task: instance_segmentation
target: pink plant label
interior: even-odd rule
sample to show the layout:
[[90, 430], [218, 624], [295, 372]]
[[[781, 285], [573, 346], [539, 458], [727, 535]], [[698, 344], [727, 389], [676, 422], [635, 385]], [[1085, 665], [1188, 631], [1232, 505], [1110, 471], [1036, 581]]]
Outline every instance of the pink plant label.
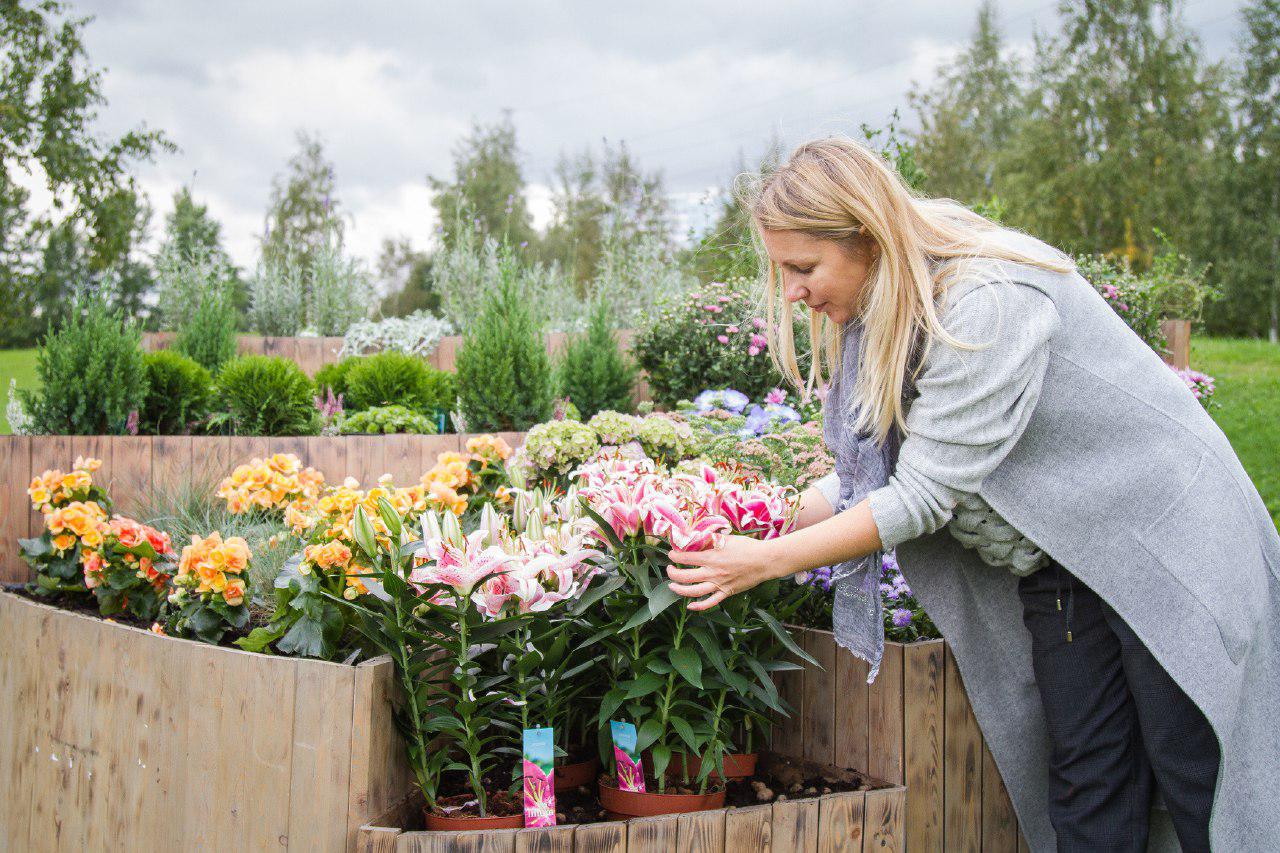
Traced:
[[526, 827], [547, 827], [556, 825], [556, 803], [554, 781], [554, 761], [553, 728], [547, 727], [523, 730], [523, 808]]
[[637, 753], [637, 733], [635, 725], [627, 722], [611, 721], [610, 725], [614, 748], [614, 753], [617, 767], [616, 774], [619, 789], [625, 791], [646, 792], [642, 760]]

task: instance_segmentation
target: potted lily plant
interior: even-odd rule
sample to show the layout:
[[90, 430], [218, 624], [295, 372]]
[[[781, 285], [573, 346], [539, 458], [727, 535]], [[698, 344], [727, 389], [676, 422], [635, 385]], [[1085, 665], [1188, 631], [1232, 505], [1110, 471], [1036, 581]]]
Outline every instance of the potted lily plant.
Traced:
[[[630, 791], [616, 779], [600, 783], [601, 801], [611, 813], [631, 816], [717, 808], [723, 803], [727, 756], [733, 755], [731, 736], [738, 709], [762, 705], [786, 712], [772, 686], [769, 667], [779, 662], [760, 658], [765, 647], [746, 642], [753, 633], [767, 630], [779, 643], [795, 646], [780, 623], [746, 596], [730, 610], [694, 611], [668, 585], [666, 574], [671, 547], [692, 552], [711, 547], [720, 535], [777, 536], [789, 529], [794, 519], [794, 493], [773, 487], [752, 490], [722, 478], [711, 468], [663, 476], [649, 462], [615, 459], [596, 462], [579, 470], [587, 514], [597, 522], [598, 535], [607, 545], [620, 582], [600, 602], [605, 624], [598, 637], [607, 647], [617, 685], [603, 696], [597, 723], [602, 730], [616, 714], [632, 720], [636, 726], [635, 753], [647, 755], [655, 790]], [[744, 759], [749, 773], [754, 762]]]
[[[558, 680], [571, 688], [575, 675], [595, 661], [574, 661], [551, 631], [562, 603], [574, 599], [600, 571], [589, 561], [597, 552], [584, 546], [585, 536], [568, 531], [534, 530], [538, 536], [512, 533], [490, 508], [482, 514], [480, 528], [464, 535], [454, 513], [424, 513], [422, 541], [410, 541], [407, 525], [385, 497], [378, 502], [378, 513], [389, 536], [380, 542], [363, 507], [356, 507], [353, 524], [355, 541], [371, 571], [367, 577], [373, 594], [346, 603], [356, 614], [358, 628], [370, 642], [392, 656], [405, 700], [396, 719], [408, 745], [409, 759], [425, 801], [424, 815], [429, 830], [516, 828], [524, 825], [523, 803], [517, 793], [522, 761], [521, 734], [532, 726], [544, 726], [574, 696], [559, 687]], [[461, 778], [461, 794], [446, 791], [446, 775]], [[511, 784], [500, 768], [504, 760], [512, 762]]]

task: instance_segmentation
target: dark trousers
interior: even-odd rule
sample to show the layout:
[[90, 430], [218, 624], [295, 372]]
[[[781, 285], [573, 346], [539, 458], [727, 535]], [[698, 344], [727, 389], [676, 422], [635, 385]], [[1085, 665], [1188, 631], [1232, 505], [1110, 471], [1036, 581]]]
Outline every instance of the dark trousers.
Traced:
[[1025, 624], [1033, 638], [1033, 669], [1045, 711], [1052, 749], [1049, 812], [1061, 851], [1146, 851], [1149, 814], [1155, 789], [1161, 792], [1184, 851], [1209, 851], [1208, 826], [1220, 757], [1217, 739], [1204, 716], [1109, 605], [1055, 562], [1019, 581]]

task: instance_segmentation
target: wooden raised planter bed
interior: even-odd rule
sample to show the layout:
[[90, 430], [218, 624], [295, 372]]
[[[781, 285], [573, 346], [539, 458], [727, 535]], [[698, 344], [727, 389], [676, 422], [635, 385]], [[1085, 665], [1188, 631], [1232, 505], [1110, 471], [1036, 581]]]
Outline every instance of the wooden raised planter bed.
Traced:
[[0, 790], [0, 849], [259, 850], [354, 850], [359, 828], [405, 795], [411, 779], [391, 717], [392, 663], [384, 657], [355, 666], [256, 654], [166, 637], [0, 592]]
[[458, 853], [469, 850], [490, 853], [660, 853], [731, 853], [831, 851], [891, 853], [906, 850], [904, 822], [905, 788], [897, 785], [876, 790], [839, 793], [761, 805], [619, 821], [535, 829], [446, 832], [407, 830], [422, 802], [412, 795], [391, 807], [387, 812], [361, 828], [358, 843], [360, 853]]
[[804, 649], [823, 666], [779, 674], [779, 691], [797, 711], [790, 725], [774, 728], [771, 746], [778, 753], [841, 766], [865, 768], [871, 776], [907, 786], [906, 823], [907, 848], [913, 852], [973, 850], [1014, 853], [1027, 850], [1008, 793], [980, 731], [949, 647], [942, 639], [908, 644], [886, 643], [882, 666], [875, 683], [867, 685], [868, 665], [837, 645], [831, 631], [791, 628]]
[[[328, 483], [340, 483], [349, 475], [368, 487], [383, 473], [391, 473], [398, 483], [414, 482], [435, 463], [438, 453], [463, 450], [470, 433], [433, 436], [410, 435], [282, 437], [138, 436], [0, 436], [0, 581], [21, 582], [30, 579], [29, 569], [18, 552], [17, 539], [39, 534], [42, 523], [38, 513], [31, 510], [26, 490], [32, 478], [49, 468], [68, 469], [78, 455], [97, 457], [104, 462], [96, 478], [106, 485], [118, 512], [128, 515], [139, 510], [152, 492], [195, 480], [217, 482], [239, 463], [278, 452], [292, 453], [324, 474]], [[523, 442], [524, 433], [497, 433], [514, 448]]]

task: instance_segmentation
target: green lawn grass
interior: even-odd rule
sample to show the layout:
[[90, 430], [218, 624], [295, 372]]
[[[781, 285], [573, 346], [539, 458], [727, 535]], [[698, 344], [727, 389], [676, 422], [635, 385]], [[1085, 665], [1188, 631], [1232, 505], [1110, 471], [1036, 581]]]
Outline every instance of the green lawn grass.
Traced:
[[37, 387], [35, 348], [22, 350], [0, 350], [0, 434], [7, 434], [11, 432], [5, 412], [8, 400], [10, 380], [15, 378], [19, 389], [28, 389]]
[[1191, 367], [1213, 376], [1216, 381], [1215, 401], [1221, 405], [1212, 408], [1210, 413], [1228, 438], [1267, 506], [1273, 518], [1280, 528], [1280, 346], [1263, 341], [1215, 338], [1192, 337]]

